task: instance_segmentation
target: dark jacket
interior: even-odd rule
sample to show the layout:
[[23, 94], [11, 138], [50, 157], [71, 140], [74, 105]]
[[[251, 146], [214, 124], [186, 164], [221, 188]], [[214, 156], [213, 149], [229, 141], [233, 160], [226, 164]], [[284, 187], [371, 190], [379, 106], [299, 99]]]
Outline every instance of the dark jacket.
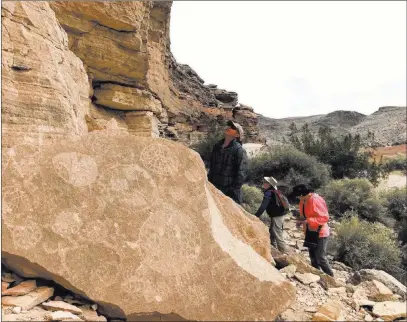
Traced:
[[[276, 217], [281, 216], [289, 212], [289, 206], [288, 201], [284, 195], [280, 191], [276, 191], [272, 189], [264, 190], [264, 196], [261, 204], [259, 208], [255, 214], [256, 217], [259, 217], [266, 211], [269, 217]], [[284, 207], [280, 199], [281, 197], [286, 203], [287, 208]], [[275, 194], [280, 193], [280, 198]]]
[[248, 160], [246, 152], [242, 146], [237, 140], [233, 140], [226, 148], [222, 147], [224, 140], [222, 140], [214, 145], [211, 156], [208, 176], [208, 180], [216, 187], [223, 192], [230, 190], [237, 190], [241, 188], [247, 176], [248, 170]]

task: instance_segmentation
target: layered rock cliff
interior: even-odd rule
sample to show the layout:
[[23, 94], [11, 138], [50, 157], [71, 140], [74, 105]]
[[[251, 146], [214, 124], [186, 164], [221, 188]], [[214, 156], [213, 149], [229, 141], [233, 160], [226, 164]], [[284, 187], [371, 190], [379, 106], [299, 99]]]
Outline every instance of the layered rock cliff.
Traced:
[[61, 2], [42, 3], [8, 2], [3, 5], [2, 15], [3, 19], [3, 120], [6, 146], [12, 146], [20, 142], [40, 144], [64, 137], [80, 135], [90, 131], [106, 128], [107, 122], [113, 118], [121, 129], [139, 136], [160, 136], [190, 144], [203, 137], [208, 129], [207, 124], [212, 120], [222, 123], [227, 119], [234, 117], [245, 127], [249, 141], [256, 141], [258, 136], [256, 115], [251, 108], [239, 107], [236, 93], [218, 89], [214, 85], [206, 86], [201, 78], [187, 65], [178, 64], [171, 53], [169, 35], [171, 2], [154, 1], [86, 2]]

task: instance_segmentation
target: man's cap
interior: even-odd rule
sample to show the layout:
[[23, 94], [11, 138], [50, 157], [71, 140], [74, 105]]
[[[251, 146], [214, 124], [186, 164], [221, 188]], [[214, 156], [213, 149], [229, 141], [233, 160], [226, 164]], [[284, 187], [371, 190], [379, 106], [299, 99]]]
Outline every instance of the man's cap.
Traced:
[[239, 140], [242, 141], [243, 141], [244, 137], [244, 133], [243, 129], [241, 125], [231, 120], [230, 119], [227, 123], [227, 126], [231, 126], [230, 127], [237, 130], [239, 134]]
[[276, 189], [277, 189], [277, 185], [278, 181], [274, 178], [272, 177], [264, 177], [264, 180], [267, 182]]

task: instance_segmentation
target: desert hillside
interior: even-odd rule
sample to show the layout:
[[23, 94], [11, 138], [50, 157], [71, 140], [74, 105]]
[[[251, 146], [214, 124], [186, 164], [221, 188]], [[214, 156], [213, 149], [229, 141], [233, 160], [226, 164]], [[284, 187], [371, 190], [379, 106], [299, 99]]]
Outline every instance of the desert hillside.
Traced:
[[345, 133], [360, 134], [365, 137], [369, 131], [373, 132], [375, 136], [375, 141], [381, 146], [400, 145], [406, 143], [406, 107], [391, 107], [381, 107], [377, 111], [370, 115], [365, 115], [357, 112], [349, 111], [337, 111], [324, 115], [319, 115], [304, 117], [297, 117], [278, 119], [269, 118], [259, 115], [258, 127], [262, 135], [264, 135], [269, 143], [278, 142], [283, 142], [284, 137], [287, 141], [291, 132], [289, 127], [293, 122], [299, 130], [304, 124], [308, 124], [312, 132], [316, 133], [321, 126], [329, 126], [338, 135]]

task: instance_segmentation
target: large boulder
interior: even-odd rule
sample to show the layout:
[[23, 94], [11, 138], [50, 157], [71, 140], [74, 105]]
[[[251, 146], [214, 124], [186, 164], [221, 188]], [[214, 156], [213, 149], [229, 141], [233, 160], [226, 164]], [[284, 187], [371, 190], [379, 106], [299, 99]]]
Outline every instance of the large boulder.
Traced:
[[352, 276], [351, 281], [352, 282], [357, 284], [363, 281], [371, 281], [375, 280], [381, 282], [392, 291], [397, 294], [398, 294], [406, 299], [406, 286], [404, 285], [394, 277], [382, 270], [368, 269], [361, 269]]
[[111, 317], [126, 317], [130, 320], [158, 318], [205, 320], [251, 320], [258, 319], [273, 320], [277, 315], [286, 310], [295, 298], [295, 288], [272, 266], [267, 228], [260, 220], [250, 215], [207, 182], [205, 168], [198, 154], [183, 146], [163, 139], [139, 138], [115, 130], [93, 131], [79, 140], [65, 141], [39, 149], [20, 146], [11, 152], [3, 176], [3, 198], [2, 261], [23, 276], [50, 279], [75, 292], [97, 302], [104, 313]]

